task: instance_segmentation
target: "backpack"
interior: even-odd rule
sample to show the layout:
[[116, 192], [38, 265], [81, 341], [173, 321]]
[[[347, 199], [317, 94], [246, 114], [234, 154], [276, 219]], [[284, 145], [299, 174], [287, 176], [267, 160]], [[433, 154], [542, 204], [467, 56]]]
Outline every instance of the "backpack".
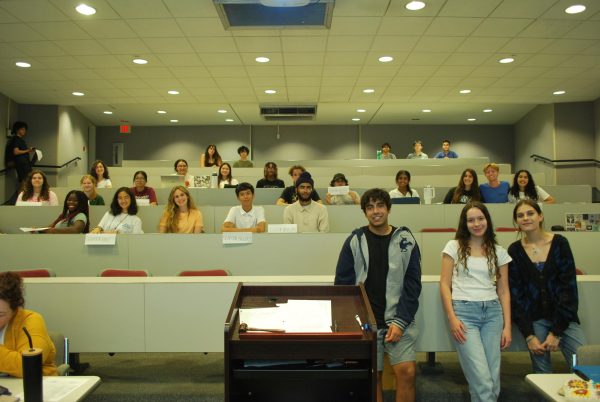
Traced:
[[5, 149], [4, 162], [5, 168], [9, 169], [15, 167], [15, 156], [13, 151], [14, 149], [14, 136], [13, 136], [8, 139]]

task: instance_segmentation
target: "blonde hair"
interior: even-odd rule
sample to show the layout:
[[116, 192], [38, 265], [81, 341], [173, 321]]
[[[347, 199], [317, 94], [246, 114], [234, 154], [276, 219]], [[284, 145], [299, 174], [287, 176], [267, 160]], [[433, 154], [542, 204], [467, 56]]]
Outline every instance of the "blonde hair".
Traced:
[[91, 181], [93, 185], [92, 191], [92, 195], [91, 199], [95, 199], [97, 195], [96, 189], [97, 181], [95, 177], [89, 174], [86, 174], [85, 176], [84, 174], [80, 180], [80, 185], [82, 185], [84, 180], [87, 179], [91, 180]]
[[483, 171], [485, 174], [485, 171], [489, 168], [491, 168], [499, 172], [500, 168], [499, 167], [496, 163], [488, 163], [483, 166]]
[[166, 228], [167, 226], [167, 233], [178, 233], [178, 219], [179, 207], [174, 201], [174, 193], [178, 190], [186, 194], [187, 198], [187, 202], [188, 214], [189, 211], [198, 209], [195, 204], [190, 194], [188, 189], [184, 186], [180, 185], [173, 187], [169, 195], [167, 204], [165, 208], [165, 212], [167, 215]]

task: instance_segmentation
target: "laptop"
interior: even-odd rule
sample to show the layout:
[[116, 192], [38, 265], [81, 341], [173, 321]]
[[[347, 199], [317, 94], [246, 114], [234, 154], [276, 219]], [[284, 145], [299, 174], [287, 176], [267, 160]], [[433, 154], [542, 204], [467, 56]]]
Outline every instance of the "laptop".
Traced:
[[391, 201], [392, 204], [420, 204], [420, 198], [418, 197], [403, 197], [401, 198], [392, 198]]

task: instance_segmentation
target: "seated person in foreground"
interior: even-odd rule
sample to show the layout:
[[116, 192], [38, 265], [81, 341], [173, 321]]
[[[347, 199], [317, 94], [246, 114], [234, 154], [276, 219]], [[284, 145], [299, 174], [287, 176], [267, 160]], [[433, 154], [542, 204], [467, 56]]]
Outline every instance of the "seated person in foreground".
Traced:
[[509, 191], [508, 198], [509, 202], [516, 203], [520, 200], [525, 199], [530, 199], [536, 202], [543, 202], [549, 204], [555, 203], [555, 199], [544, 190], [540, 186], [536, 185], [530, 172], [526, 170], [520, 170], [514, 174], [513, 184]]
[[[295, 183], [299, 176], [307, 170], [302, 165], [295, 165], [289, 168], [289, 174], [291, 177], [294, 185], [285, 188], [276, 203], [278, 205], [289, 205], [294, 203], [298, 198], [296, 187]], [[319, 203], [323, 203], [322, 202], [317, 192], [313, 189], [311, 193], [311, 199]]]
[[80, 182], [81, 188], [87, 197], [89, 205], [105, 205], [103, 197], [97, 193], [96, 188], [96, 179], [92, 175], [86, 174], [81, 178]]
[[278, 179], [278, 168], [275, 162], [267, 162], [264, 167], [264, 178], [259, 180], [256, 185], [256, 188], [285, 188], [284, 180]]
[[145, 171], [138, 171], [134, 173], [133, 182], [134, 185], [131, 189], [137, 201], [139, 204], [139, 200], [148, 200], [149, 205], [157, 205], [157, 199], [156, 195], [155, 190], [151, 187], [146, 186], [147, 180], [147, 175]]
[[0, 345], [0, 373], [15, 377], [23, 377], [22, 357], [21, 353], [29, 350], [29, 342], [23, 328], [27, 329], [32, 338], [33, 346], [42, 350], [42, 376], [54, 376], [58, 374], [54, 361], [56, 352], [55, 347], [48, 334], [43, 317], [38, 313], [24, 309], [24, 301], [23, 283], [21, 277], [13, 272], [0, 272], [0, 333], [3, 341]]
[[248, 159], [249, 153], [249, 148], [245, 146], [240, 146], [237, 151], [240, 157], [239, 161], [234, 162], [233, 167], [239, 168], [248, 167], [253, 167], [253, 163], [252, 161]]
[[499, 166], [494, 163], [489, 163], [484, 166], [483, 170], [488, 182], [480, 185], [480, 194], [484, 203], [508, 203], [508, 194], [510, 187], [509, 183], [504, 181], [499, 181], [498, 177], [499, 173]]
[[[332, 195], [327, 192], [325, 202], [328, 205], [357, 205], [360, 203], [360, 199], [357, 193], [354, 191], [349, 190], [348, 193], [340, 195]], [[333, 187], [348, 186], [348, 182], [344, 174], [340, 173], [334, 174], [334, 176], [329, 186]]]
[[314, 182], [309, 172], [303, 172], [295, 181], [297, 190], [298, 200], [285, 208], [283, 220], [285, 224], [296, 224], [299, 233], [322, 232], [329, 232], [328, 213], [326, 207], [317, 202], [314, 202], [311, 198]]
[[450, 189], [446, 195], [443, 202], [445, 204], [466, 204], [472, 201], [481, 201], [481, 196], [479, 190], [478, 180], [476, 172], [472, 169], [468, 168], [462, 172], [461, 177], [457, 186]]
[[76, 190], [72, 190], [65, 196], [63, 211], [44, 233], [57, 234], [70, 234], [89, 233], [89, 210], [88, 199], [84, 192]]
[[413, 144], [413, 146], [414, 152], [407, 155], [407, 159], [428, 159], [428, 155], [422, 152], [423, 146], [421, 141], [419, 140], [415, 140]]
[[183, 186], [174, 186], [170, 193], [168, 201], [159, 224], [159, 233], [166, 233], [198, 234], [203, 232], [203, 218], [201, 212], [196, 206], [187, 188]]
[[90, 233], [135, 234], [143, 234], [142, 227], [142, 220], [137, 216], [138, 208], [135, 198], [131, 190], [126, 187], [121, 187], [115, 193], [112, 200], [109, 211], [105, 213], [99, 224]]
[[222, 226], [222, 232], [250, 232], [261, 233], [265, 231], [266, 224], [264, 210], [263, 206], [253, 206], [254, 194], [254, 188], [250, 183], [245, 182], [238, 184], [235, 190], [238, 199], [241, 205], [232, 207], [229, 212]]
[[419, 193], [415, 190], [410, 188], [410, 184], [411, 176], [409, 171], [405, 170], [399, 170], [396, 175], [396, 180], [397, 188], [389, 191], [390, 198], [414, 197], [419, 198]]
[[58, 206], [59, 204], [58, 199], [55, 193], [51, 191], [45, 174], [40, 170], [36, 169], [30, 172], [22, 191], [17, 196], [16, 206], [23, 206], [30, 202], [39, 203], [43, 206]]

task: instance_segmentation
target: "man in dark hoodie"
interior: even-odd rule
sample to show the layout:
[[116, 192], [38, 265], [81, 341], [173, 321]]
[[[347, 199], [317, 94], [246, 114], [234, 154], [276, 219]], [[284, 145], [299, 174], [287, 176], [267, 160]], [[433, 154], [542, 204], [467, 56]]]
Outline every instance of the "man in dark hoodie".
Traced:
[[335, 285], [356, 285], [363, 281], [377, 324], [377, 367], [378, 371], [377, 392], [377, 401], [383, 401], [382, 387], [383, 355], [387, 354], [396, 379], [396, 401], [415, 401], [415, 381], [416, 361], [414, 347], [418, 332], [414, 320], [418, 307], [418, 300], [421, 290], [421, 268], [420, 253], [416, 240], [408, 228], [404, 227], [397, 228], [388, 224], [388, 218], [391, 208], [391, 201], [388, 193], [381, 189], [370, 189], [361, 196], [361, 206], [369, 225], [354, 230], [344, 243], [337, 263], [335, 279]]

